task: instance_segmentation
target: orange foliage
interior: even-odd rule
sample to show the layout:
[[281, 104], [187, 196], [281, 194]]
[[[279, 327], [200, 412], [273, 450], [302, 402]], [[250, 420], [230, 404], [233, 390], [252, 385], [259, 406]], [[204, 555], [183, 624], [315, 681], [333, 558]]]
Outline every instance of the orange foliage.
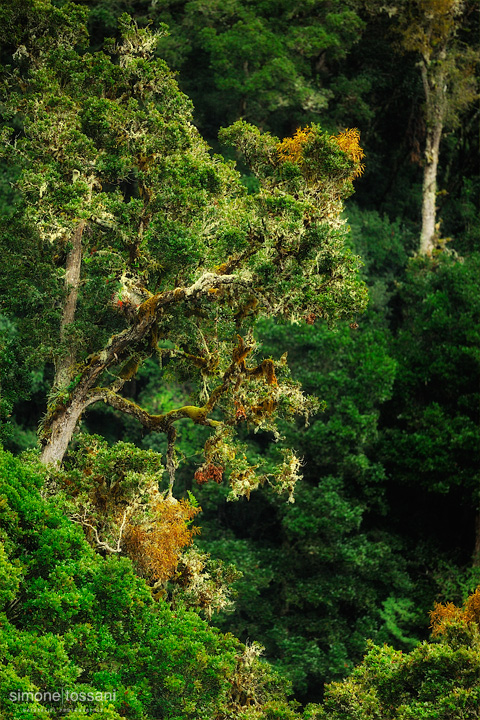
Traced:
[[332, 138], [337, 144], [349, 157], [357, 166], [353, 173], [353, 177], [358, 177], [364, 172], [365, 166], [360, 162], [365, 155], [364, 151], [359, 144], [360, 136], [359, 129], [353, 128], [340, 133]]
[[[364, 172], [365, 166], [361, 162], [365, 154], [359, 143], [360, 137], [360, 131], [356, 128], [348, 129], [331, 138], [338, 146], [355, 163], [356, 167], [352, 173], [352, 177], [358, 177]], [[277, 147], [280, 159], [283, 162], [289, 161], [296, 163], [301, 162], [304, 147], [312, 135], [312, 129], [308, 127], [298, 129], [292, 138], [285, 138]]]
[[206, 483], [209, 479], [213, 479], [217, 484], [221, 483], [223, 476], [223, 467], [214, 463], [210, 462], [211, 463], [206, 463], [196, 470], [194, 477], [196, 481], [199, 485]]
[[242, 420], [247, 420], [247, 417], [244, 405], [235, 401], [236, 412], [235, 417], [236, 421], [239, 422], [244, 421]]
[[462, 615], [462, 610], [454, 605], [453, 603], [447, 603], [445, 606], [439, 603], [435, 603], [434, 608], [430, 613], [432, 633], [435, 636], [443, 633], [445, 629], [445, 624], [458, 620], [463, 620]]
[[465, 622], [475, 622], [480, 625], [480, 588], [478, 588], [473, 594], [469, 596], [465, 604], [464, 609]]
[[311, 134], [311, 128], [307, 127], [303, 129], [299, 128], [292, 138], [285, 138], [277, 147], [280, 158], [283, 163], [289, 161], [291, 162], [298, 163], [301, 158], [303, 149]]
[[467, 624], [473, 622], [480, 624], [480, 586], [471, 596], [470, 594], [462, 609], [450, 602], [445, 605], [436, 602], [434, 608], [430, 613], [432, 632], [434, 636], [442, 634], [445, 632], [446, 625], [454, 621], [466, 623]]
[[177, 567], [182, 549], [191, 543], [193, 536], [199, 532], [198, 528], [190, 525], [192, 520], [200, 511], [200, 507], [194, 507], [186, 500], [182, 499], [178, 501], [168, 498], [155, 501], [152, 508], [154, 518], [151, 523], [130, 524], [127, 529], [125, 537], [125, 545], [127, 553], [143, 576], [154, 582], [163, 582], [172, 576]]

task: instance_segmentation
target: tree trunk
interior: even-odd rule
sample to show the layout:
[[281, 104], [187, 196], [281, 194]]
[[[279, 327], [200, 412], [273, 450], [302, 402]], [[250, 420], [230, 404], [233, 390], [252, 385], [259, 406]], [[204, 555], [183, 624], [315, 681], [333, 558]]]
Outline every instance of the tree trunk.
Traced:
[[480, 508], [478, 508], [475, 519], [475, 533], [474, 550], [472, 559], [472, 563], [474, 567], [480, 567]]
[[438, 123], [433, 127], [428, 129], [427, 133], [425, 155], [425, 162], [423, 178], [422, 219], [422, 226], [420, 244], [420, 253], [426, 255], [431, 255], [436, 243], [436, 183], [438, 164], [440, 143], [443, 127], [442, 123]]
[[63, 310], [60, 328], [60, 339], [62, 343], [66, 343], [67, 347], [66, 351], [59, 359], [56, 364], [54, 386], [59, 387], [63, 385], [67, 385], [71, 378], [71, 369], [76, 360], [75, 353], [68, 340], [67, 331], [68, 326], [74, 321], [80, 281], [82, 254], [82, 236], [85, 225], [85, 221], [81, 221], [75, 230], [72, 237], [72, 246], [67, 257], [65, 279], [65, 285], [67, 293]]
[[84, 401], [74, 400], [63, 411], [58, 413], [51, 423], [49, 429], [49, 435], [48, 440], [41, 450], [40, 461], [44, 464], [60, 465], [68, 447], [78, 421], [87, 405]]

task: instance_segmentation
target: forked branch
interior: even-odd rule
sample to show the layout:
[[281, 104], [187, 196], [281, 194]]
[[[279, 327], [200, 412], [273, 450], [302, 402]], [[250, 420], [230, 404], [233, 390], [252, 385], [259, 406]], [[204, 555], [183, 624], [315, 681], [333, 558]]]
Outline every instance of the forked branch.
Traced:
[[86, 512], [83, 516], [76, 514], [70, 516], [72, 521], [85, 527], [87, 527], [93, 531], [98, 548], [105, 550], [112, 553], [121, 553], [121, 548], [122, 538], [126, 525], [128, 513], [128, 508], [124, 513], [121, 525], [119, 529], [119, 533], [115, 547], [110, 546], [108, 543], [100, 539], [97, 528], [86, 520]]

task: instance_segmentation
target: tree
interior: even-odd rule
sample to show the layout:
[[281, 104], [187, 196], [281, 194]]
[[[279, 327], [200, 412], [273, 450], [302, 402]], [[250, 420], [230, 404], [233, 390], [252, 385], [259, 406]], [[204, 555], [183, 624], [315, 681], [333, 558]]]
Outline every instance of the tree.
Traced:
[[97, 720], [169, 718], [198, 719], [248, 718], [252, 720], [299, 717], [285, 700], [286, 685], [259, 657], [259, 645], [244, 646], [231, 635], [223, 635], [192, 612], [178, 606], [173, 611], [163, 599], [154, 599], [146, 582], [137, 576], [128, 558], [112, 554], [102, 557], [91, 549], [78, 525], [71, 523], [62, 510], [62, 493], [50, 494], [46, 469], [35, 459], [21, 461], [0, 449], [0, 658], [0, 711], [3, 717], [18, 720], [29, 716], [49, 720], [65, 713], [79, 720], [87, 715]]
[[363, 661], [343, 683], [334, 683], [327, 687], [324, 706], [305, 710], [305, 717], [312, 719], [328, 718], [332, 720], [368, 720], [384, 718], [435, 720], [472, 720], [478, 716], [478, 704], [480, 699], [479, 670], [479, 648], [480, 638], [478, 626], [480, 593], [478, 589], [468, 598], [462, 610], [451, 603], [445, 606], [436, 605], [431, 614], [434, 639], [430, 642], [425, 642], [407, 654], [387, 646], [380, 647], [372, 645]]
[[[289, 379], [282, 379], [282, 364], [267, 358], [253, 363], [256, 347], [252, 329], [258, 316], [282, 316], [296, 321], [314, 316], [332, 321], [365, 307], [365, 289], [357, 275], [358, 260], [346, 247], [341, 219], [342, 199], [352, 191], [351, 179], [360, 171], [361, 150], [355, 132], [331, 136], [315, 124], [285, 143], [242, 122], [223, 132], [223, 139], [238, 146], [256, 174], [260, 191], [248, 196], [232, 166], [210, 153], [191, 122], [191, 107], [164, 63], [151, 57], [159, 36], [139, 29], [127, 15], [120, 18], [121, 38], [105, 43], [104, 51], [86, 53], [85, 9], [70, 3], [60, 9], [32, 0], [25, 9], [8, 2], [2, 11], [5, 28], [20, 22], [10, 62], [3, 75], [4, 118], [12, 124], [3, 127], [4, 156], [18, 168], [16, 213], [2, 222], [1, 240], [7, 271], [2, 273], [3, 312], [14, 319], [27, 365], [53, 360], [55, 375], [40, 433], [43, 463], [61, 463], [75, 428], [87, 407], [101, 401], [137, 419], [146, 430], [165, 433], [169, 442], [166, 461], [171, 493], [175, 470], [175, 423], [183, 418], [212, 429], [205, 447], [205, 464], [198, 470], [206, 479], [220, 477], [227, 463], [234, 495], [245, 494], [269, 477], [249, 466], [234, 447], [233, 438], [240, 405], [254, 426], [273, 430], [276, 416], [311, 412], [315, 406]], [[151, 414], [120, 393], [145, 359], [155, 353], [176, 376], [187, 373], [199, 384], [194, 403]], [[291, 492], [299, 462], [286, 450], [276, 473], [280, 487]]]
[[440, 554], [439, 547], [452, 551], [460, 545], [461, 562], [469, 562], [469, 555], [478, 565], [480, 554], [480, 517], [478, 513], [479, 382], [480, 374], [479, 334], [476, 319], [479, 312], [479, 255], [473, 254], [461, 261], [447, 255], [436, 258], [418, 258], [410, 262], [404, 282], [399, 288], [396, 302], [401, 314], [392, 347], [392, 353], [398, 364], [392, 399], [383, 407], [381, 423], [382, 447], [380, 455], [387, 469], [391, 491], [397, 496], [395, 522], [399, 528], [408, 524], [416, 545], [435, 540], [436, 554]]
[[[440, 238], [436, 212], [437, 182], [440, 143], [445, 129], [458, 127], [462, 112], [478, 97], [475, 70], [480, 58], [478, 46], [473, 45], [468, 35], [462, 34], [470, 14], [475, 12], [475, 4], [461, 0], [404, 0], [381, 8], [394, 18], [395, 28], [400, 35], [402, 48], [419, 56], [419, 65], [423, 87], [425, 106], [424, 110], [425, 138], [423, 166], [422, 211], [422, 226], [419, 250], [421, 254], [431, 254]], [[374, 13], [379, 10], [373, 6]]]
[[[388, 495], [389, 482], [378, 455], [378, 420], [382, 404], [390, 395], [397, 363], [389, 355], [390, 337], [384, 316], [384, 306], [407, 258], [403, 242], [416, 242], [398, 222], [392, 223], [372, 212], [361, 212], [348, 208], [352, 230], [349, 240], [361, 246], [372, 290], [369, 310], [355, 323], [341, 323], [333, 329], [317, 322], [293, 326], [267, 321], [258, 325], [259, 337], [265, 352], [275, 358], [287, 349], [290, 369], [307, 393], [313, 392], [323, 400], [322, 409], [307, 426], [283, 423], [280, 429], [286, 440], [303, 459], [302, 480], [296, 484], [294, 505], [286, 503], [265, 488], [247, 503], [225, 503], [226, 490], [221, 487], [192, 487], [204, 510], [199, 546], [226, 562], [233, 562], [244, 575], [234, 584], [238, 591], [233, 612], [216, 617], [216, 625], [242, 639], [254, 637], [264, 645], [270, 662], [292, 680], [296, 698], [305, 703], [321, 698], [324, 683], [346, 676], [364, 654], [367, 638], [392, 643], [399, 649], [409, 649], [427, 634], [426, 612], [432, 603], [436, 588], [425, 589], [421, 565], [409, 550], [407, 532], [400, 526], [391, 531], [395, 507]], [[275, 446], [265, 433], [246, 434], [252, 463], [267, 455], [274, 461]], [[189, 438], [183, 438], [183, 451], [192, 454]]]
[[106, 0], [95, 0], [89, 17], [94, 37], [112, 33], [121, 8], [129, 12], [142, 24], [148, 21], [165, 22], [169, 28], [169, 35], [161, 39], [158, 50], [172, 68], [180, 72], [180, 86], [194, 101], [198, 122], [210, 141], [215, 141], [219, 126], [242, 118], [277, 133], [290, 133], [297, 127], [324, 118], [327, 108], [343, 104], [355, 112], [356, 104], [349, 79], [341, 76], [342, 89], [336, 87], [339, 67], [351, 48], [361, 37], [364, 24], [358, 13], [359, 0], [320, 2], [316, 0], [306, 3], [233, 0], [227, 4], [213, 0], [206, 2], [178, 0], [146, 5], [143, 0], [110, 2]]

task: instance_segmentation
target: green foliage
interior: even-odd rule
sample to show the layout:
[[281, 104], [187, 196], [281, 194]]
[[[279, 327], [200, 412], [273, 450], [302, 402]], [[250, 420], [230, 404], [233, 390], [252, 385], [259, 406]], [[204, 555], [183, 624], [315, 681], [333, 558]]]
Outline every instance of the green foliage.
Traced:
[[200, 121], [210, 137], [215, 136], [214, 128], [242, 117], [248, 121], [267, 126], [277, 132], [288, 133], [298, 125], [317, 120], [319, 114], [337, 99], [337, 84], [330, 82], [329, 68], [336, 67], [361, 36], [364, 24], [358, 13], [358, 3], [293, 3], [249, 2], [235, 0], [226, 5], [219, 2], [162, 2], [158, 17], [169, 25], [170, 35], [161, 41], [160, 50], [172, 66], [183, 71], [186, 90], [199, 110]]
[[[478, 629], [473, 628], [469, 631], [452, 625], [447, 637], [437, 644], [424, 642], [409, 653], [405, 654], [388, 646], [378, 647], [372, 644], [363, 661], [343, 683], [335, 683], [327, 687], [323, 714], [318, 715], [333, 720], [359, 720], [377, 718], [436, 720], [461, 720], [477, 717], [480, 688], [478, 683], [479, 641]], [[462, 641], [456, 641], [461, 635]]]
[[[191, 287], [207, 274], [215, 280], [160, 310], [148, 333], [114, 355], [94, 383], [119, 388], [133, 413], [119, 420], [118, 412], [100, 402], [83, 421], [90, 430], [123, 443], [110, 447], [97, 437], [93, 459], [85, 438], [68, 454], [64, 470], [37, 495], [38, 471], [1, 456], [6, 499], [0, 506], [0, 600], [3, 604], [1, 698], [7, 704], [10, 691], [61, 687], [86, 691], [120, 689], [115, 702], [90, 716], [103, 720], [131, 717], [285, 719], [298, 716], [284, 698], [285, 684], [259, 657], [260, 648], [218, 634], [198, 618], [197, 611], [243, 638], [261, 639], [269, 658], [288, 675], [303, 700], [320, 699], [324, 680], [341, 679], [363, 655], [366, 637], [395, 646], [373, 649], [347, 682], [329, 687], [325, 707], [308, 706], [304, 718], [476, 718], [478, 645], [474, 629], [452, 628], [440, 645], [415, 645], [426, 633], [424, 610], [434, 599], [462, 601], [478, 582], [478, 567], [470, 567], [478, 489], [478, 257], [469, 255], [478, 244], [478, 134], [474, 108], [459, 127], [459, 107], [472, 98], [478, 15], [465, 13], [466, 26], [457, 28], [455, 53], [432, 65], [432, 72], [449, 72], [447, 121], [457, 120], [455, 130], [443, 139], [437, 201], [451, 245], [466, 257], [440, 253], [431, 261], [407, 260], [416, 244], [423, 91], [413, 52], [397, 61], [386, 17], [359, 15], [358, 3], [182, 2], [135, 0], [87, 0], [81, 4], [5, 0], [0, 9], [2, 80], [2, 179], [0, 183], [0, 351], [2, 436], [16, 452], [33, 445], [55, 368], [71, 358], [68, 379], [51, 390], [44, 427], [66, 408], [109, 343], [135, 333], [140, 321], [154, 317], [152, 297]], [[168, 457], [171, 442], [161, 433], [140, 434], [139, 411], [157, 417], [187, 407], [177, 424], [177, 489], [204, 506], [200, 544], [168, 565], [173, 575], [152, 594], [120, 551], [107, 558], [94, 554], [82, 534], [105, 555], [117, 544], [124, 511], [136, 504], [136, 519], [152, 523], [151, 491], [164, 472], [158, 457], [127, 444], [126, 439]], [[183, 73], [179, 81], [197, 103], [196, 117], [212, 139], [220, 125], [243, 118], [220, 136], [241, 151], [243, 176], [209, 150], [192, 125], [193, 109], [160, 56]], [[368, 173], [359, 182], [358, 205], [348, 205], [349, 236], [339, 218], [358, 162], [331, 135], [346, 126], [360, 126]], [[65, 271], [76, 230], [83, 221], [81, 272], [74, 322], [61, 328], [69, 289]], [[301, 456], [303, 476], [291, 505], [263, 490], [246, 498], [263, 481], [291, 494], [299, 460], [270, 446], [271, 433]], [[425, 50], [424, 24], [441, 16], [408, 16], [410, 50]], [[53, 717], [59, 708], [11, 704], [1, 709], [5, 717]], [[368, 317], [358, 316], [366, 301], [356, 254], [361, 255], [371, 300]], [[241, 501], [227, 504], [228, 488], [216, 484], [222, 470]], [[213, 396], [208, 425], [192, 423]], [[285, 141], [249, 125], [252, 121], [281, 136], [303, 128]], [[332, 333], [319, 320], [352, 322]], [[324, 412], [312, 417], [315, 401], [300, 392], [299, 379]], [[69, 715], [80, 718], [92, 705], [79, 703]], [[299, 409], [311, 425], [289, 425]], [[60, 509], [89, 523], [70, 524]], [[63, 484], [68, 498], [47, 498]], [[283, 318], [277, 325], [256, 320], [264, 316]], [[408, 3], [412, 12], [433, 3]], [[232, 614], [232, 583], [238, 595]]]
[[398, 218], [393, 221], [373, 210], [362, 210], [356, 203], [349, 201], [347, 209], [347, 218], [351, 229], [350, 238], [354, 251], [360, 255], [365, 267], [364, 271], [369, 284], [385, 282], [391, 283], [402, 276], [409, 256], [416, 248], [416, 237], [409, 225]]
[[[263, 493], [261, 498], [251, 498], [248, 508], [227, 506], [223, 489], [206, 484], [195, 491], [205, 509], [199, 546], [226, 562], [233, 562], [244, 575], [236, 583], [236, 611], [215, 621], [242, 638], [256, 637], [266, 646], [268, 657], [290, 677], [302, 699], [320, 698], [323, 681], [344, 676], [362, 656], [366, 636], [393, 643], [407, 651], [426, 634], [425, 614], [442, 582], [439, 569], [427, 588], [423, 578], [415, 586], [413, 582], [427, 560], [408, 556], [408, 541], [398, 528], [392, 533], [386, 473], [378, 457], [378, 423], [380, 409], [391, 394], [397, 363], [389, 354], [391, 342], [387, 329], [386, 304], [394, 292], [407, 254], [404, 247], [413, 237], [398, 221], [391, 223], [387, 218], [353, 208], [351, 240], [356, 252], [360, 245], [365, 254], [369, 282], [373, 280], [374, 306], [367, 316], [358, 320], [359, 327], [343, 325], [332, 331], [318, 323], [289, 326], [263, 323], [258, 326], [263, 351], [274, 357], [287, 349], [290, 370], [308, 392], [314, 392], [323, 400], [322, 413], [311, 418], [309, 427], [281, 425], [281, 431], [303, 459], [304, 481], [297, 484], [294, 504], [287, 506]], [[266, 434], [250, 435], [248, 456], [255, 465], [268, 459]], [[194, 442], [187, 436], [180, 445], [191, 458], [190, 473], [180, 475], [188, 488], [195, 468]], [[144, 393], [161, 406], [165, 391], [154, 377]]]
[[[379, 406], [390, 396], [396, 365], [388, 353], [387, 336], [378, 326], [376, 312], [363, 319], [356, 330], [344, 324], [331, 331], [320, 323], [287, 326], [264, 323], [259, 327], [263, 348], [273, 356], [281, 350], [288, 350], [289, 367], [307, 391], [315, 390], [324, 403], [322, 413], [312, 418], [308, 427], [281, 425], [281, 431], [303, 459], [303, 481], [297, 484], [294, 504], [286, 504], [266, 494], [250, 500], [249, 507], [226, 507], [220, 490], [201, 488], [198, 494], [205, 509], [201, 545], [216, 556], [234, 563], [244, 574], [237, 584], [236, 612], [217, 621], [242, 638], [256, 637], [265, 645], [269, 657], [291, 680], [300, 698], [320, 699], [324, 681], [345, 676], [363, 654], [367, 637], [394, 642], [404, 649], [411, 649], [425, 625], [416, 608], [417, 599], [400, 535], [391, 533], [385, 518], [388, 511], [384, 469], [377, 459]], [[250, 435], [250, 457], [269, 457], [267, 436]]]
[[[289, 381], [277, 383], [274, 362], [266, 358], [252, 365], [256, 347], [250, 330], [259, 316], [280, 316], [293, 320], [313, 314], [330, 322], [365, 307], [367, 291], [358, 276], [359, 259], [346, 247], [346, 231], [338, 217], [361, 158], [356, 130], [354, 141], [344, 144], [313, 124], [299, 163], [284, 162], [277, 139], [244, 123], [224, 130], [222, 138], [245, 152], [259, 183], [258, 193], [248, 196], [232, 164], [212, 155], [192, 124], [192, 105], [180, 91], [166, 63], [153, 56], [162, 33], [142, 29], [125, 13], [118, 18], [119, 39], [106, 42], [101, 52], [77, 51], [86, 39], [82, 8], [67, 22], [70, 4], [54, 10], [48, 3], [30, 9], [41, 17], [42, 33], [24, 35], [24, 51], [10, 54], [3, 87], [5, 121], [3, 158], [17, 168], [18, 208], [13, 217], [4, 217], [0, 230], [0, 244], [14, 273], [0, 273], [0, 287], [4, 292], [3, 312], [13, 320], [27, 369], [52, 362], [56, 370], [40, 432], [45, 462], [61, 462], [74, 428], [65, 419], [71, 413], [79, 416], [91, 403], [102, 400], [135, 417], [147, 428], [168, 435], [166, 460], [171, 484], [175, 475], [175, 422], [186, 419], [217, 430], [207, 441], [204, 472], [223, 469], [228, 459], [233, 496], [248, 494], [268, 477], [247, 464], [234, 442], [237, 406], [247, 407], [258, 428], [275, 432], [276, 417], [296, 413], [309, 415], [315, 406]], [[146, 359], [156, 353], [179, 379], [187, 371], [195, 385], [194, 401], [180, 408], [168, 408], [155, 417], [118, 393]], [[278, 487], [292, 493], [299, 463], [288, 450], [277, 467]], [[27, 31], [33, 21], [28, 14], [20, 17]], [[41, 323], [37, 320], [39, 302], [43, 309]]]
[[238, 670], [238, 659], [245, 650], [232, 636], [224, 636], [201, 620], [196, 614], [177, 607], [173, 612], [164, 601], [154, 601], [148, 586], [134, 574], [131, 563], [124, 557], [111, 556], [104, 558], [95, 553], [86, 542], [79, 526], [71, 523], [62, 513], [56, 500], [42, 498], [41, 493], [44, 472], [34, 459], [21, 463], [2, 450], [0, 457], [1, 530], [3, 547], [0, 562], [0, 598], [2, 603], [1, 652], [8, 665], [3, 664], [0, 674], [0, 700], [3, 717], [23, 718], [26, 711], [46, 719], [56, 717], [60, 707], [54, 701], [35, 699], [27, 704], [18, 700], [18, 692], [38, 693], [63, 691], [65, 705], [74, 717], [93, 708], [92, 703], [79, 699], [69, 702], [65, 694], [112, 692], [111, 705], [98, 703], [98, 720], [110, 720], [127, 716], [131, 718], [224, 718], [228, 707], [228, 717], [242, 717], [244, 699], [232, 695], [230, 677], [238, 677], [237, 691], [241, 696], [243, 681], [250, 677], [247, 695], [262, 717], [260, 710], [264, 703], [285, 704], [281, 682], [259, 661], [246, 672]]
[[[412, 262], [407, 278], [400, 291], [403, 302], [403, 321], [393, 348], [399, 364], [394, 393], [388, 416], [389, 420], [384, 434], [385, 456], [396, 482], [421, 483], [431, 492], [449, 492], [453, 486], [461, 486], [465, 502], [477, 502], [477, 464], [474, 458], [478, 441], [478, 411], [479, 341], [477, 319], [480, 310], [478, 303], [478, 283], [479, 257], [473, 255], [463, 260], [446, 255], [431, 261], [416, 260]], [[401, 422], [391, 423], [394, 416]]]

